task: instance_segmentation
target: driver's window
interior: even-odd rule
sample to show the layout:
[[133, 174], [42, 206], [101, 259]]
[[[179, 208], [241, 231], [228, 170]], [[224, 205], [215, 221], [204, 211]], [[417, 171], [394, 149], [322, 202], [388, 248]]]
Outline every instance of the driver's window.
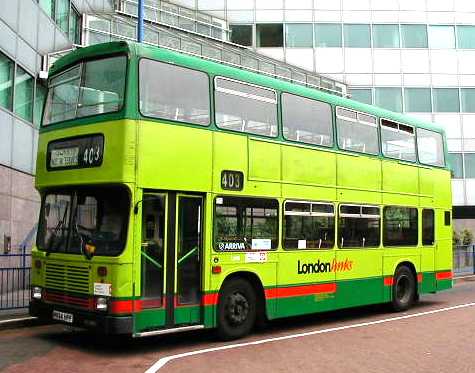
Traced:
[[154, 299], [144, 303], [144, 307], [160, 307], [162, 303], [163, 287], [165, 235], [165, 223], [166, 201], [165, 196], [154, 194], [144, 194], [142, 205], [142, 246], [141, 250], [142, 260], [142, 296], [145, 298]]

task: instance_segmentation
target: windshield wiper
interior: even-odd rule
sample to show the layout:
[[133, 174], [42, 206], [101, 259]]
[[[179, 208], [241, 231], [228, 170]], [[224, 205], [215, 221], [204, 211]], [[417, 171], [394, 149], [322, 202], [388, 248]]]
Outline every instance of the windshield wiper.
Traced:
[[[55, 246], [56, 250], [60, 244], [64, 241], [65, 226], [65, 222], [69, 206], [67, 207], [66, 207], [63, 215], [63, 219], [59, 220], [56, 226], [52, 231], [51, 236], [46, 246], [46, 255], [49, 255], [53, 246], [53, 244], [56, 240], [57, 242]], [[58, 238], [59, 237], [57, 233], [60, 229], [61, 231], [61, 235], [59, 240], [58, 242]]]

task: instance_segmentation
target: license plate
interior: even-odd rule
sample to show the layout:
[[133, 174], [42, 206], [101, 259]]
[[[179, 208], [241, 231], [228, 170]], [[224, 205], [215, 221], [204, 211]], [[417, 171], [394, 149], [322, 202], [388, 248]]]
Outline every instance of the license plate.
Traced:
[[68, 323], [73, 323], [73, 314], [53, 310], [52, 317], [55, 320], [62, 321]]
[[70, 147], [72, 148], [55, 149], [51, 151], [50, 166], [52, 168], [62, 167], [77, 166], [79, 163], [78, 157], [79, 153], [79, 147]]

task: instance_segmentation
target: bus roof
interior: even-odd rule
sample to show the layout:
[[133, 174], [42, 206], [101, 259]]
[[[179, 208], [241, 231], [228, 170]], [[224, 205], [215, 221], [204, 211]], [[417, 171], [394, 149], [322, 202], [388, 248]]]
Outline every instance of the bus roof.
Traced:
[[211, 61], [198, 57], [159, 47], [128, 41], [117, 41], [98, 44], [78, 49], [64, 56], [54, 63], [49, 71], [51, 75], [80, 60], [106, 55], [125, 53], [134, 55], [138, 57], [145, 57], [179, 64], [188, 67], [205, 71], [214, 75], [222, 75], [259, 85], [324, 101], [334, 105], [365, 112], [376, 116], [430, 130], [445, 134], [444, 129], [439, 125], [403, 114], [394, 112], [388, 110], [324, 92], [324, 91], [289, 82], [279, 79]]

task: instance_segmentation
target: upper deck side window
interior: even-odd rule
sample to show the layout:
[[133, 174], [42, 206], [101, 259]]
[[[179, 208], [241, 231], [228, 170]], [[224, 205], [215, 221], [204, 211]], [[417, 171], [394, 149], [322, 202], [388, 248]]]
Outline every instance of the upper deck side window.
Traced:
[[139, 66], [140, 82], [140, 110], [143, 115], [152, 117], [196, 124], [205, 126], [209, 124], [210, 120], [209, 83], [208, 75], [203, 72], [148, 59], [142, 59]]
[[385, 119], [381, 119], [380, 126], [381, 124], [381, 135], [382, 151], [385, 156], [392, 158], [408, 161], [416, 162], [415, 135], [414, 127], [408, 125], [395, 122]]
[[435, 166], [445, 166], [444, 154], [443, 139], [441, 134], [433, 131], [417, 128], [417, 142], [419, 161], [423, 164]]
[[338, 145], [340, 149], [369, 154], [379, 154], [379, 144], [377, 122], [376, 117], [365, 113], [359, 112], [344, 108], [337, 107], [336, 111], [337, 117]]
[[223, 77], [215, 77], [215, 114], [216, 124], [219, 128], [236, 131], [272, 137], [276, 137], [278, 133], [277, 126], [277, 103], [276, 92], [273, 90]]
[[287, 93], [282, 93], [282, 112], [283, 134], [286, 139], [305, 143], [326, 146], [333, 146], [333, 140], [332, 117], [331, 105], [326, 103]]

